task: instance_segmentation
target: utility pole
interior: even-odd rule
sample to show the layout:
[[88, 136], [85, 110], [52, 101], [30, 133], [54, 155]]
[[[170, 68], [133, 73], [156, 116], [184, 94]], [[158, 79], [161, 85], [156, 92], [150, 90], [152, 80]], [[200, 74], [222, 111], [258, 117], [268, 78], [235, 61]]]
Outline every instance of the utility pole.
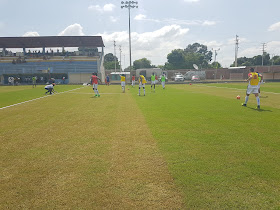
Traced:
[[115, 74], [116, 72], [116, 41], [114, 39], [114, 55], [115, 69]]
[[271, 57], [272, 67], [274, 64], [274, 60], [273, 59], [275, 55], [276, 54], [272, 54]]
[[125, 69], [125, 54], [122, 56], [124, 57], [123, 66], [124, 66], [123, 69]]
[[129, 68], [130, 70], [130, 81], [132, 77], [131, 76], [132, 75], [131, 72], [132, 68], [131, 70], [132, 65], [131, 56], [131, 34], [130, 19], [130, 9], [133, 8], [138, 8], [138, 2], [136, 1], [122, 1], [121, 4], [122, 4], [121, 8], [123, 9], [124, 8], [128, 8], [129, 14], [129, 50], [130, 64]]
[[266, 43], [262, 43], [262, 65], [263, 67], [264, 57], [265, 51]]
[[121, 64], [121, 56], [122, 50], [121, 49], [121, 45], [119, 46], [120, 56], [120, 73], [122, 71]]
[[238, 48], [239, 42], [238, 35], [236, 35], [235, 46], [235, 67], [237, 67], [237, 60]]

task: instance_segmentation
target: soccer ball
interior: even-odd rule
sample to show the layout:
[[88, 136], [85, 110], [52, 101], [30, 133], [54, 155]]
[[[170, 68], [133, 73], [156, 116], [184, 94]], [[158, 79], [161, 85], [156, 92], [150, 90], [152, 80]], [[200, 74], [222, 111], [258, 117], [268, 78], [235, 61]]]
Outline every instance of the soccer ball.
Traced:
[[193, 85], [191, 83], [188, 85]]
[[239, 94], [236, 98], [239, 100], [240, 98]]
[[128, 87], [127, 90], [130, 90]]

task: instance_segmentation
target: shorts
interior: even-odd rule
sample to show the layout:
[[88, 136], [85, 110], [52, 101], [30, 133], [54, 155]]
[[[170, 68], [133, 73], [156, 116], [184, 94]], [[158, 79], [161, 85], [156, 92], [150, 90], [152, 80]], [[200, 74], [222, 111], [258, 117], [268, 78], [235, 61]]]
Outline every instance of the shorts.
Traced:
[[93, 89], [97, 89], [98, 88], [98, 84], [93, 84]]
[[121, 84], [122, 88], [123, 87], [125, 86], [125, 82], [122, 81]]
[[248, 85], [247, 89], [246, 94], [257, 94], [258, 93], [259, 85]]
[[142, 87], [145, 88], [145, 83], [142, 84], [140, 81], [139, 86], [140, 89]]
[[151, 85], [155, 85], [156, 83], [156, 81], [151, 81]]

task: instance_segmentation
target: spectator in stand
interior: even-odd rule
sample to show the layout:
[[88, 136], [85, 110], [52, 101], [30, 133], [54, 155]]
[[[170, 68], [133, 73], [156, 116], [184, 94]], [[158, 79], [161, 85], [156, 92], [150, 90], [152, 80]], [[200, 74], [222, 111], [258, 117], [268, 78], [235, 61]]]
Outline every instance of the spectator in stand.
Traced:
[[33, 89], [35, 85], [36, 88], [36, 85], [37, 77], [35, 76], [32, 77]]

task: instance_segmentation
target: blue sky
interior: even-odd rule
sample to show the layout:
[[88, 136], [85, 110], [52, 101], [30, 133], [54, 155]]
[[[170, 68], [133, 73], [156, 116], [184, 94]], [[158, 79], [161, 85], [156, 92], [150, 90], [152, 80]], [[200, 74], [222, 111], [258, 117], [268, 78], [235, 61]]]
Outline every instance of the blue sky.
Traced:
[[[183, 49], [189, 44], [196, 42], [207, 45], [208, 49], [218, 49], [217, 61], [226, 67], [233, 63], [235, 54], [235, 47], [234, 43], [235, 35], [239, 35], [239, 46], [238, 57], [244, 56], [251, 57], [262, 53], [262, 43], [265, 43], [265, 51], [274, 55], [280, 55], [280, 16], [279, 12], [280, 0], [270, 0], [266, 1], [256, 0], [174, 0], [138, 0], [138, 8], [131, 9], [132, 53], [132, 61], [138, 59], [146, 57], [155, 65], [165, 64], [167, 53], [174, 49]], [[122, 62], [125, 66], [129, 66], [128, 31], [128, 10], [120, 8], [122, 0], [50, 0], [46, 1], [36, 0], [17, 0], [13, 1], [7, 0], [0, 0], [0, 36], [4, 37], [15, 36], [29, 36], [84, 35], [102, 35], [105, 46], [105, 53], [114, 53], [113, 44], [114, 39], [117, 45], [116, 56], [120, 57], [119, 44], [122, 50]]]

